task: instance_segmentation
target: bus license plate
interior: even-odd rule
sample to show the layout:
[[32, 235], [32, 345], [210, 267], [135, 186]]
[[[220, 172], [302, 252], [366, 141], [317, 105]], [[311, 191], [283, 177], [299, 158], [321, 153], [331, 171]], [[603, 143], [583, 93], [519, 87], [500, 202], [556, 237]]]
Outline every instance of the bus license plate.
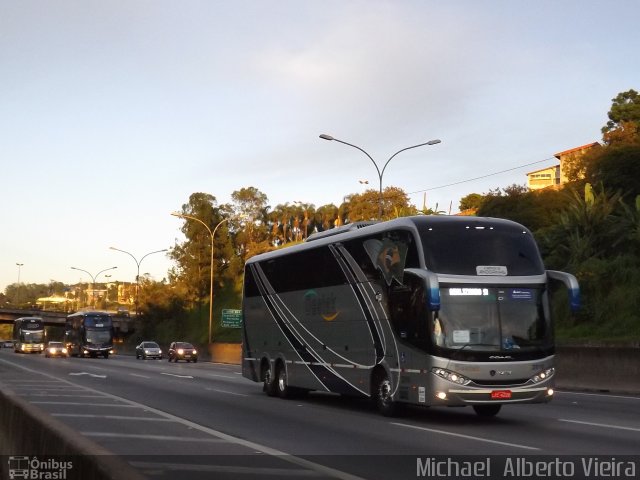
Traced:
[[496, 390], [491, 392], [491, 399], [510, 399], [512, 396], [512, 392], [509, 390]]

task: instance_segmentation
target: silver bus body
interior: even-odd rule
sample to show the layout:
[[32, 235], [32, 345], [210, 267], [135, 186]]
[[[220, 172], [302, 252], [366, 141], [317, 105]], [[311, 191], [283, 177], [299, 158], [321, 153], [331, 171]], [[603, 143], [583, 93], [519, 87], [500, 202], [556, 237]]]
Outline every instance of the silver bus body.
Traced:
[[18, 353], [40, 353], [44, 350], [46, 337], [43, 318], [38, 317], [22, 317], [14, 320], [13, 331], [14, 352]]
[[554, 360], [553, 328], [549, 303], [551, 280], [566, 284], [574, 307], [578, 307], [579, 289], [574, 277], [563, 272], [545, 271], [530, 231], [515, 222], [491, 218], [422, 216], [403, 218], [334, 234], [325, 232], [303, 244], [260, 255], [246, 261], [243, 300], [243, 376], [262, 383], [268, 394], [286, 396], [296, 391], [323, 391], [374, 398], [382, 414], [392, 414], [399, 403], [432, 406], [473, 406], [479, 415], [494, 415], [503, 404], [548, 402], [553, 396]]

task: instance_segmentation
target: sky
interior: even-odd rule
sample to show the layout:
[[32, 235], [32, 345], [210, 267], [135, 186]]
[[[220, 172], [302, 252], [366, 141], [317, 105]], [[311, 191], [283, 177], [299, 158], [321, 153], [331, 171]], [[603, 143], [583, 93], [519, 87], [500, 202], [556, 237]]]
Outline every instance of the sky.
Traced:
[[[553, 154], [599, 140], [613, 99], [619, 92], [640, 88], [640, 1], [591, 2], [567, 0], [510, 1], [362, 0], [171, 0], [0, 0], [0, 292], [11, 283], [87, 282], [91, 279], [133, 281], [142, 256], [183, 242], [180, 219], [172, 217], [195, 191], [214, 195], [219, 204], [230, 202], [233, 191], [252, 186], [267, 195], [270, 206], [286, 203], [340, 204], [346, 195], [377, 186], [379, 179], [371, 160], [355, 148], [318, 138], [324, 133], [364, 149], [381, 167], [395, 152], [437, 138], [442, 143], [403, 151], [387, 165], [382, 185], [403, 188], [413, 204], [457, 213], [460, 197], [526, 182], [526, 173], [556, 163]], [[140, 273], [162, 281], [173, 264], [162, 252], [141, 260]], [[506, 170], [510, 171], [473, 181], [464, 181]]]

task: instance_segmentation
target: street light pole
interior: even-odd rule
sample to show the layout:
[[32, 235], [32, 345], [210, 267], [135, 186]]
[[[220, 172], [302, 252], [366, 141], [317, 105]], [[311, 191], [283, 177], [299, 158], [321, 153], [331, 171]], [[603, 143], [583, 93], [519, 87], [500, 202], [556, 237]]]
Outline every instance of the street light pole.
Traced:
[[407, 150], [427, 145], [434, 145], [442, 142], [438, 139], [431, 140], [427, 142], [401, 149], [392, 155], [385, 163], [381, 170], [378, 165], [372, 157], [363, 149], [358, 146], [354, 145], [338, 139], [326, 134], [321, 134], [319, 138], [330, 141], [335, 141], [350, 146], [359, 150], [365, 154], [371, 161], [376, 169], [379, 180], [379, 201], [378, 218], [382, 221], [383, 206], [383, 202], [382, 179], [387, 166], [392, 159], [398, 154]]
[[18, 276], [15, 297], [13, 301], [17, 304], [19, 305], [19, 300], [21, 300], [20, 289], [20, 281], [21, 267], [25, 264], [21, 263], [16, 263], [16, 264], [18, 268]]
[[92, 275], [89, 271], [85, 270], [75, 267], [72, 266], [71, 269], [80, 271], [88, 274], [92, 279], [92, 292], [93, 308], [95, 308], [95, 290], [96, 280], [99, 275], [104, 272], [118, 268], [117, 266], [111, 267], [100, 271], [94, 275]]
[[177, 212], [172, 212], [171, 215], [181, 218], [197, 221], [205, 227], [209, 233], [211, 238], [211, 249], [210, 272], [210, 298], [209, 315], [208, 338], [208, 343], [212, 344], [212, 331], [213, 309], [213, 303], [214, 295], [213, 291], [214, 281], [214, 237], [217, 230], [223, 223], [231, 219], [231, 217], [228, 217], [220, 221], [212, 231], [206, 223], [199, 218]]
[[150, 252], [141, 257], [142, 258], [138, 261], [134, 255], [129, 252], [119, 249], [115, 247], [111, 246], [110, 249], [124, 253], [132, 257], [137, 266], [136, 282], [135, 299], [135, 312], [136, 318], [138, 318], [139, 308], [139, 284], [140, 266], [143, 260], [148, 256], [152, 254], [164, 252], [168, 251], [168, 249], [163, 249], [155, 251]]
[[18, 277], [17, 282], [18, 286], [20, 285], [20, 281], [21, 267], [25, 264], [21, 263], [16, 263], [16, 264], [18, 267]]

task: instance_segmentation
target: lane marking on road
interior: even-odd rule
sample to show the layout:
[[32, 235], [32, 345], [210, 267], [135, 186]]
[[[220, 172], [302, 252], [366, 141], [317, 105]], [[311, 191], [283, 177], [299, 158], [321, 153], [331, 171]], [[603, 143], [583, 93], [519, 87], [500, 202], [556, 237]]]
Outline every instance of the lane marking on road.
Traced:
[[107, 376], [105, 375], [95, 374], [87, 372], [71, 372], [67, 375], [74, 376], [79, 376], [86, 375], [97, 378], [107, 378]]
[[14, 391], [28, 391], [51, 392], [67, 392], [65, 393], [74, 392], [81, 392], [86, 391], [81, 387], [75, 388], [71, 388], [65, 385], [57, 386], [49, 386], [43, 385], [39, 387], [35, 386], [23, 387], [25, 386], [14, 386]]
[[61, 381], [59, 380], [44, 380], [41, 382], [39, 382], [31, 380], [25, 380], [7, 379], [4, 383], [16, 384], [16, 385], [20, 384], [27, 385], [41, 385], [44, 383], [58, 383]]
[[290, 468], [292, 469], [280, 468], [258, 467], [227, 466], [221, 465], [206, 465], [146, 462], [141, 462], [133, 461], [128, 463], [133, 467], [147, 470], [150, 469], [159, 469], [173, 471], [196, 472], [221, 473], [225, 473], [257, 475], [261, 478], [268, 475], [276, 478], [292, 476], [299, 477], [318, 477], [323, 475], [319, 472]]
[[210, 391], [219, 392], [217, 393], [222, 393], [239, 396], [247, 397], [250, 395], [239, 393], [223, 390], [216, 389], [207, 387], [205, 390]]
[[141, 378], [149, 379], [152, 377], [148, 376], [139, 374], [131, 373], [128, 375]]
[[458, 437], [482, 442], [489, 443], [518, 448], [529, 450], [541, 450], [540, 448], [524, 445], [492, 440], [484, 438], [440, 430], [422, 427], [406, 424], [401, 423], [389, 422], [393, 425], [409, 428], [440, 434]]
[[162, 375], [173, 376], [173, 377], [184, 378], [193, 379], [194, 377], [190, 375], [182, 375], [169, 373], [161, 372]]
[[631, 431], [640, 432], [640, 428], [629, 427], [612, 425], [581, 421], [568, 419], [557, 419], [562, 422], [578, 424], [598, 427], [615, 429]]
[[85, 414], [77, 414], [55, 413], [51, 413], [49, 414], [55, 417], [78, 418], [95, 418], [116, 420], [139, 421], [167, 422], [172, 422], [171, 420], [163, 418], [139, 417], [128, 416], [118, 415], [107, 415]]
[[209, 377], [220, 378], [236, 379], [237, 377], [227, 375], [215, 374], [206, 374], [205, 376]]
[[134, 434], [99, 432], [90, 432], [80, 431], [82, 435], [94, 438], [111, 438], [132, 439], [151, 440], [164, 441], [187, 442], [212, 443], [226, 443], [225, 440], [217, 438], [208, 438], [188, 437], [176, 436], [156, 435]]
[[[281, 460], [313, 471], [318, 472], [322, 475], [343, 480], [366, 480], [363, 478], [349, 473], [289, 454], [283, 451], [224, 433], [152, 407], [121, 397], [87, 387], [85, 389], [99, 394], [104, 398], [109, 398], [115, 401], [121, 402], [138, 407], [162, 417], [170, 419], [183, 425], [189, 427], [220, 439], [232, 444], [243, 446], [249, 449], [271, 456], [276, 457]], [[57, 380], [75, 386], [77, 385], [67, 380], [57, 378], [52, 375], [32, 369], [16, 363], [0, 359], [0, 361], [34, 374]], [[102, 434], [102, 432], [96, 432], [95, 433]]]
[[63, 394], [57, 394], [35, 393], [28, 393], [24, 394], [20, 394], [20, 396], [29, 397], [51, 397], [58, 398], [62, 397], [62, 398], [66, 397], [77, 398], [104, 398], [103, 395], [83, 395], [69, 394], [71, 395]]
[[104, 408], [104, 407], [129, 408], [133, 408], [140, 409], [144, 407], [134, 405], [122, 404], [111, 404], [99, 403], [77, 402], [49, 401], [30, 401], [29, 403], [33, 404], [52, 405], [82, 406], [92, 406]]
[[594, 396], [599, 397], [614, 398], [621, 399], [636, 400], [640, 400], [640, 397], [631, 396], [615, 395], [608, 394], [604, 393], [597, 393], [575, 392], [571, 392], [561, 390], [557, 392], [565, 396], [565, 394], [570, 395]]

